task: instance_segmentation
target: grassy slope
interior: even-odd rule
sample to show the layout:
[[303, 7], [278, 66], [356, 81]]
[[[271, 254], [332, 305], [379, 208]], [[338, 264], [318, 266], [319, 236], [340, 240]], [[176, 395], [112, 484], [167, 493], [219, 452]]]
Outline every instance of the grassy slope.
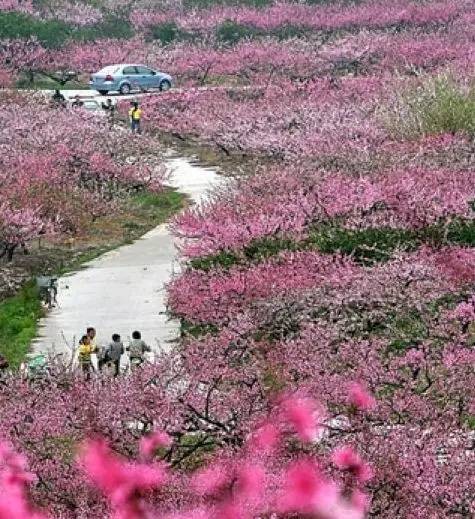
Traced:
[[[82, 252], [71, 257], [69, 261], [58, 266], [57, 272], [64, 272], [77, 269], [83, 263], [91, 260], [105, 251], [116, 247], [123, 243], [129, 242], [143, 234], [151, 228], [168, 220], [172, 215], [183, 207], [184, 196], [172, 190], [159, 194], [144, 193], [133, 196], [127, 203], [127, 211], [115, 217], [98, 221], [96, 226], [91, 227], [91, 236], [95, 245]], [[0, 353], [5, 355], [12, 367], [17, 367], [22, 361], [37, 330], [37, 321], [44, 313], [34, 282], [30, 282], [15, 296], [0, 302]], [[101, 242], [96, 239], [100, 233]]]
[[38, 294], [34, 283], [30, 282], [21, 290], [19, 294], [0, 303], [0, 351], [8, 360], [11, 366], [18, 366], [27, 352], [31, 341], [34, 337], [36, 333], [36, 325], [37, 321], [42, 315], [43, 310], [40, 302], [38, 298]]

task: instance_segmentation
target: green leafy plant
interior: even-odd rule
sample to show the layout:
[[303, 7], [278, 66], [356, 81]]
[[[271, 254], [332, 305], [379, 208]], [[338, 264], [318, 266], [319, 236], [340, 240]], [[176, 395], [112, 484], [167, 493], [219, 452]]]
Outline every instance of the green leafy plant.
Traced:
[[475, 89], [471, 87], [463, 88], [448, 76], [440, 76], [434, 79], [430, 79], [417, 88], [404, 93], [399, 98], [394, 112], [387, 117], [388, 127], [396, 136], [406, 138], [416, 138], [422, 136], [446, 133], [452, 133], [465, 132], [471, 135], [475, 134]]
[[151, 39], [158, 40], [164, 44], [168, 44], [180, 38], [181, 32], [175, 22], [164, 22], [150, 27], [149, 33]]
[[220, 25], [217, 29], [216, 34], [218, 41], [229, 45], [233, 45], [244, 39], [250, 39], [256, 36], [258, 32], [257, 29], [250, 26], [244, 25], [228, 20]]
[[18, 367], [29, 348], [31, 340], [36, 336], [37, 320], [42, 316], [42, 308], [35, 283], [32, 281], [23, 287], [23, 288], [17, 295], [6, 300], [0, 303], [0, 353], [6, 357], [12, 367]]

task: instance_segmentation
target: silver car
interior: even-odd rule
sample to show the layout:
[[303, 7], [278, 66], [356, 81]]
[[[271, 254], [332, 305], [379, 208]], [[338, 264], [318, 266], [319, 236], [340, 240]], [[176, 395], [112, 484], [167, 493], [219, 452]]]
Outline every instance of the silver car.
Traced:
[[98, 72], [92, 75], [90, 79], [90, 88], [99, 91], [100, 94], [105, 95], [112, 91], [120, 92], [122, 94], [128, 94], [134, 91], [140, 91], [145, 92], [152, 89], [158, 89], [162, 91], [168, 90], [172, 85], [172, 79], [170, 75], [158, 71], [144, 65], [130, 64], [118, 64], [105, 67]]

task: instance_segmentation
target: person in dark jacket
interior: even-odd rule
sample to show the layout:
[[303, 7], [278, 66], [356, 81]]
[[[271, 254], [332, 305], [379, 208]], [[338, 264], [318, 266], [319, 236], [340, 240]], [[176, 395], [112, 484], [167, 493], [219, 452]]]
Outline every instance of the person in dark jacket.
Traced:
[[107, 114], [109, 122], [109, 127], [112, 128], [114, 124], [115, 118], [115, 112], [116, 108], [111, 99], [109, 97], [106, 102], [101, 104], [102, 108]]
[[111, 363], [114, 367], [114, 376], [118, 376], [120, 372], [120, 363], [121, 357], [124, 353], [124, 347], [119, 334], [112, 334], [112, 341], [107, 347], [104, 354], [104, 359], [105, 363]]
[[8, 367], [9, 369], [9, 364], [7, 360], [4, 356], [0, 354], [0, 383], [6, 383], [4, 379], [7, 373]]
[[66, 105], [66, 101], [65, 96], [61, 93], [59, 89], [56, 89], [52, 97], [52, 101], [56, 104], [63, 107]]

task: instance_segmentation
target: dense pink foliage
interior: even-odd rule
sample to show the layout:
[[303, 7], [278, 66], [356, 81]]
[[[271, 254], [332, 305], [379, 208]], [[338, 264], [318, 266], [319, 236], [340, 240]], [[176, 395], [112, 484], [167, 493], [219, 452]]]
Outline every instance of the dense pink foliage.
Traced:
[[[349, 487], [344, 489], [323, 473], [315, 458], [301, 455], [298, 461], [287, 462], [288, 439], [294, 434], [286, 430], [288, 424], [296, 431], [302, 442], [302, 448], [312, 440], [320, 419], [315, 413], [317, 406], [308, 398], [284, 397], [272, 412], [278, 420], [274, 430], [273, 450], [256, 450], [256, 439], [262, 435], [262, 427], [251, 433], [247, 441], [236, 454], [224, 453], [220, 459], [196, 471], [190, 478], [187, 474], [171, 473], [169, 464], [150, 460], [147, 464], [122, 459], [102, 440], [89, 441], [83, 446], [78, 459], [81, 477], [87, 476], [88, 480], [103, 492], [111, 509], [111, 517], [115, 519], [143, 519], [153, 516], [171, 518], [186, 517], [214, 518], [223, 517], [249, 518], [264, 513], [293, 511], [327, 519], [362, 519], [364, 515], [363, 500], [348, 499]], [[15, 454], [7, 444], [0, 444], [0, 518], [41, 519], [41, 515], [29, 507], [26, 489], [29, 484], [36, 481], [37, 477], [26, 469], [26, 460]], [[355, 488], [370, 479], [370, 469], [360, 457], [343, 448], [331, 458], [342, 471], [351, 471], [355, 478], [351, 486]], [[188, 495], [188, 502], [174, 507], [170, 499], [177, 490]], [[167, 495], [167, 485], [173, 486], [172, 495]], [[162, 493], [153, 498], [151, 492], [159, 489]], [[141, 442], [148, 440], [146, 435]], [[343, 458], [344, 450], [348, 454]]]
[[[103, 8], [65, 0], [58, 0], [34, 5], [29, 2], [6, 0], [2, 9], [28, 12], [39, 18], [57, 18], [76, 25], [99, 24], [105, 15], [128, 18], [137, 30], [134, 38], [126, 40], [108, 40], [108, 33], [98, 42], [70, 43], [60, 50], [43, 49], [42, 57], [33, 61], [22, 50], [12, 63], [13, 71], [75, 69], [81, 72], [91, 72], [110, 62], [144, 61], [159, 68], [167, 69], [184, 84], [191, 82], [200, 84], [217, 76], [234, 76], [241, 82], [255, 81], [266, 84], [272, 78], [306, 79], [347, 72], [351, 74], [386, 73], [395, 69], [399, 72], [411, 74], [418, 71], [433, 71], [450, 64], [456, 71], [471, 71], [474, 61], [471, 45], [473, 30], [471, 2], [448, 0], [421, 3], [408, 0], [394, 2], [370, 0], [341, 8], [337, 5], [312, 5], [278, 2], [263, 8], [218, 6], [207, 9], [184, 9], [179, 1], [152, 7], [145, 2], [138, 3], [131, 9], [122, 1], [105, 2]], [[227, 20], [256, 30], [270, 32], [289, 27], [317, 32], [322, 41], [303, 37], [284, 42], [272, 37], [254, 41], [243, 41], [230, 48], [223, 48], [216, 40], [215, 30]], [[148, 37], [147, 28], [164, 23], [175, 23], [180, 31], [188, 31], [193, 37], [164, 46]], [[32, 42], [16, 41], [15, 45], [30, 48]], [[338, 38], [326, 38], [334, 32]], [[259, 72], [266, 72], [264, 77], [259, 77]]]
[[[418, 168], [390, 170], [386, 173], [371, 177], [352, 178], [339, 173], [326, 174], [323, 170], [310, 174], [289, 166], [283, 171], [276, 171], [241, 181], [237, 189], [231, 194], [218, 195], [204, 207], [191, 208], [177, 217], [175, 224], [179, 235], [184, 237], [183, 252], [186, 256], [191, 257], [216, 253], [221, 249], [238, 249], [249, 244], [254, 240], [267, 236], [291, 233], [297, 236], [304, 234], [307, 224], [337, 219], [350, 228], [384, 227], [414, 229], [434, 224], [445, 218], [470, 217], [474, 214], [470, 203], [475, 197], [475, 180], [471, 171], [427, 170]], [[270, 182], [275, 187], [272, 191], [265, 189]]]
[[[19, 519], [32, 518], [24, 484], [29, 481], [31, 500], [53, 518], [88, 517], [194, 519], [285, 517], [316, 517], [320, 519], [400, 518], [421, 519], [473, 517], [475, 383], [474, 379], [475, 257], [473, 238], [475, 188], [473, 135], [446, 126], [423, 135], [394, 131], [394, 121], [410, 117], [403, 98], [439, 75], [452, 77], [463, 93], [469, 91], [475, 62], [474, 8], [470, 0], [328, 2], [323, 4], [275, 2], [261, 8], [229, 5], [193, 9], [178, 0], [163, 2], [108, 0], [96, 9], [61, 0], [53, 13], [43, 4], [6, 0], [0, 7], [88, 26], [111, 14], [130, 20], [137, 30], [133, 39], [67, 43], [60, 49], [46, 49], [36, 40], [0, 41], [1, 85], [8, 87], [19, 74], [75, 68], [86, 75], [111, 62], [141, 61], [172, 73], [181, 88], [143, 100], [145, 136], [128, 140], [92, 117], [56, 110], [5, 91], [0, 136], [0, 187], [10, 193], [0, 201], [0, 244], [15, 246], [46, 233], [73, 233], [83, 228], [84, 205], [99, 213], [111, 208], [134, 185], [160, 189], [164, 173], [155, 164], [127, 166], [127, 156], [153, 156], [156, 131], [225, 153], [236, 177], [215, 191], [203, 205], [189, 207], [172, 222], [184, 264], [168, 286], [168, 311], [184, 323], [182, 340], [151, 365], [117, 380], [94, 379], [88, 384], [61, 369], [45, 383], [28, 385], [15, 377], [0, 389], [0, 435], [26, 456], [27, 461], [0, 447], [0, 485], [5, 487]], [[318, 248], [321, 229], [377, 238], [352, 250]], [[232, 44], [220, 41], [218, 29], [228, 20], [246, 26], [255, 36]], [[172, 21], [184, 35], [165, 45], [153, 39], [153, 26]], [[418, 238], [408, 246], [384, 246], [389, 231]], [[77, 446], [85, 445], [79, 465], [74, 462]], [[455, 240], [452, 224], [466, 225]], [[442, 115], [451, 123], [451, 104]], [[278, 39], [287, 29], [295, 37]], [[0, 494], [0, 519], [6, 499]]]
[[130, 141], [125, 146], [121, 141], [121, 135], [107, 130], [107, 121], [99, 121], [87, 114], [58, 108], [50, 108], [42, 99], [32, 100], [20, 96], [10, 98], [3, 108], [0, 117], [3, 121], [0, 133], [0, 147], [2, 154], [0, 161], [0, 180], [2, 187], [9, 196], [0, 202], [0, 244], [10, 248], [39, 236], [56, 232], [69, 234], [78, 232], [93, 218], [107, 213], [127, 190], [135, 186], [146, 186], [152, 189], [161, 189], [164, 176], [162, 170], [153, 167], [153, 162], [131, 166], [126, 164], [125, 159], [135, 151], [147, 152], [147, 143]]
[[337, 257], [315, 253], [287, 253], [251, 268], [234, 268], [227, 272], [214, 271], [209, 274], [201, 271], [190, 271], [173, 282], [169, 288], [169, 303], [173, 312], [187, 319], [205, 322], [219, 322], [229, 319], [246, 304], [297, 289], [301, 290], [317, 286], [346, 286], [359, 274], [361, 269], [350, 261]]
[[264, 9], [243, 7], [225, 7], [182, 14], [178, 11], [170, 11], [167, 17], [164, 13], [149, 11], [136, 11], [131, 19], [139, 28], [162, 23], [167, 20], [177, 20], [180, 27], [189, 30], [198, 30], [209, 29], [227, 20], [267, 30], [286, 25], [301, 26], [321, 30], [353, 29], [362, 27], [375, 29], [401, 25], [423, 25], [447, 23], [469, 9], [469, 2], [440, 1], [422, 5], [412, 1], [401, 0], [394, 2], [382, 2], [368, 1], [342, 9], [338, 6], [313, 6], [283, 2], [276, 3]]

